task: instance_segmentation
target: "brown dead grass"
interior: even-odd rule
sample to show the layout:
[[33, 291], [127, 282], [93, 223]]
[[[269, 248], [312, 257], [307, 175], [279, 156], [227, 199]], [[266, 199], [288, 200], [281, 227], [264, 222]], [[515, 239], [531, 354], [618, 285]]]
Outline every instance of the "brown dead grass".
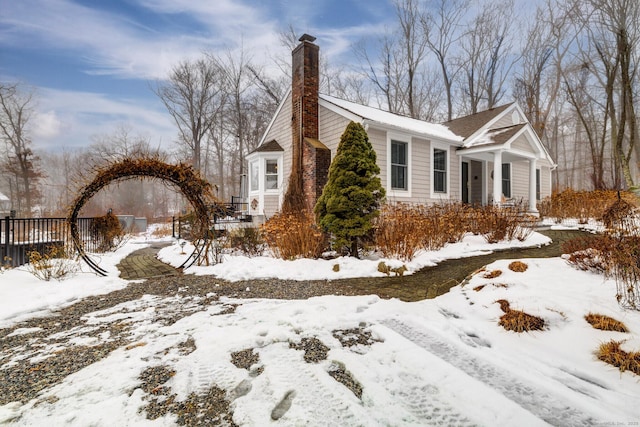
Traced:
[[481, 291], [485, 286], [486, 285], [480, 285], [473, 288], [473, 290], [477, 292]]
[[154, 229], [151, 234], [153, 237], [164, 237], [171, 236], [172, 234], [172, 224], [162, 224], [154, 228]]
[[488, 272], [483, 275], [483, 277], [487, 279], [491, 279], [499, 277], [502, 273], [502, 271], [500, 270], [493, 270], [489, 272]]
[[605, 315], [592, 313], [591, 312], [585, 315], [585, 320], [590, 324], [596, 329], [607, 331], [628, 332], [627, 327], [621, 322], [611, 317]]
[[514, 261], [509, 264], [508, 268], [512, 271], [517, 272], [523, 272], [527, 270], [528, 266], [526, 263], [519, 261]]
[[510, 303], [506, 300], [502, 299], [495, 302], [501, 305], [500, 306], [502, 310], [505, 314], [500, 317], [499, 325], [508, 331], [513, 331], [519, 333], [537, 330], [543, 330], [545, 325], [544, 319], [531, 315], [519, 310], [514, 310], [510, 308]]
[[596, 353], [599, 360], [619, 368], [620, 372], [630, 371], [637, 375], [640, 375], [640, 352], [627, 352], [620, 348], [620, 346], [624, 341], [612, 341], [601, 344]]

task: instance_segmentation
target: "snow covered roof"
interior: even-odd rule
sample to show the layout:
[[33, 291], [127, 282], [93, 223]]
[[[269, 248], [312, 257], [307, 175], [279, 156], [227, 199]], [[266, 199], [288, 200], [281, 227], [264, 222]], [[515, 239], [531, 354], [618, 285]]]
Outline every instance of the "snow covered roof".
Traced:
[[486, 129], [480, 133], [477, 137], [466, 139], [463, 145], [464, 148], [474, 147], [494, 144], [495, 145], [500, 145], [507, 142], [523, 128], [527, 125], [523, 123], [507, 127], [496, 129]]
[[392, 113], [375, 108], [340, 99], [324, 94], [320, 94], [319, 99], [338, 107], [359, 117], [364, 121], [370, 121], [376, 123], [393, 127], [415, 133], [451, 141], [460, 142], [464, 139], [453, 132], [445, 125], [432, 123]]

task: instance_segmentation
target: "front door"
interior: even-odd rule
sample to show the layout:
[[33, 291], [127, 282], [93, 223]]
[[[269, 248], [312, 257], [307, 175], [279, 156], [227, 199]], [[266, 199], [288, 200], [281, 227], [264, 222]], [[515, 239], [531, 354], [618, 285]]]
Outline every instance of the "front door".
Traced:
[[461, 190], [463, 203], [469, 203], [469, 166], [468, 162], [462, 162], [462, 186]]

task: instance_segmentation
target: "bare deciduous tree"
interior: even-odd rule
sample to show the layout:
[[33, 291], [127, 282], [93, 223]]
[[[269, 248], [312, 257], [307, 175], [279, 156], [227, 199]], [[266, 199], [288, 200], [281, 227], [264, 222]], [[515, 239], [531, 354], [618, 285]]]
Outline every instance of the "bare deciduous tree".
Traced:
[[224, 77], [218, 64], [209, 57], [191, 61], [184, 61], [175, 66], [171, 72], [168, 81], [158, 83], [154, 89], [154, 91], [164, 104], [178, 128], [179, 134], [179, 142], [188, 146], [191, 150], [193, 167], [200, 172], [201, 166], [201, 158], [202, 142], [212, 125], [214, 119], [225, 103], [226, 94], [222, 85]]
[[1, 167], [9, 176], [10, 193], [18, 212], [23, 214], [30, 215], [34, 204], [39, 196], [38, 181], [43, 175], [38, 165], [39, 159], [32, 151], [28, 127], [34, 111], [34, 96], [32, 91], [23, 89], [20, 85], [0, 83], [0, 138], [4, 143], [4, 154]]
[[505, 92], [505, 83], [517, 58], [511, 53], [511, 26], [514, 20], [513, 7], [513, 0], [509, 1], [486, 3], [469, 25], [469, 30], [465, 32], [460, 41], [459, 62], [464, 78], [461, 83], [463, 96], [467, 99], [465, 113], [476, 113], [481, 109], [489, 109], [495, 107], [501, 99]]
[[455, 63], [452, 52], [462, 36], [463, 30], [462, 21], [468, 9], [469, 4], [469, 0], [438, 0], [434, 10], [428, 10], [422, 17], [423, 32], [425, 32], [427, 44], [429, 48], [436, 57], [438, 63], [441, 70], [442, 79], [447, 102], [447, 122], [453, 118], [453, 84], [455, 77], [459, 70]]

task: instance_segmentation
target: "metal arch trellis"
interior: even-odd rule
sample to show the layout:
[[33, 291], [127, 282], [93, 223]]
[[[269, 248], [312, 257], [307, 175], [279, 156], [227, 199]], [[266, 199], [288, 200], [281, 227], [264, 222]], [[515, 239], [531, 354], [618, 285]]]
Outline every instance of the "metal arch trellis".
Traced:
[[99, 275], [106, 276], [107, 272], [93, 261], [84, 250], [84, 244], [80, 238], [77, 222], [79, 213], [86, 202], [102, 189], [111, 183], [145, 177], [158, 179], [169, 182], [177, 186], [193, 207], [195, 215], [194, 228], [194, 236], [200, 236], [194, 240], [195, 249], [179, 268], [185, 268], [190, 266], [202, 257], [206, 256], [204, 248], [208, 245], [210, 221], [208, 203], [215, 200], [211, 190], [211, 185], [205, 180], [199, 177], [191, 166], [184, 164], [173, 165], [164, 162], [157, 158], [136, 158], [134, 159], [125, 159], [105, 166], [98, 169], [92, 182], [85, 186], [71, 207], [67, 220], [70, 228], [72, 241], [80, 257]]

